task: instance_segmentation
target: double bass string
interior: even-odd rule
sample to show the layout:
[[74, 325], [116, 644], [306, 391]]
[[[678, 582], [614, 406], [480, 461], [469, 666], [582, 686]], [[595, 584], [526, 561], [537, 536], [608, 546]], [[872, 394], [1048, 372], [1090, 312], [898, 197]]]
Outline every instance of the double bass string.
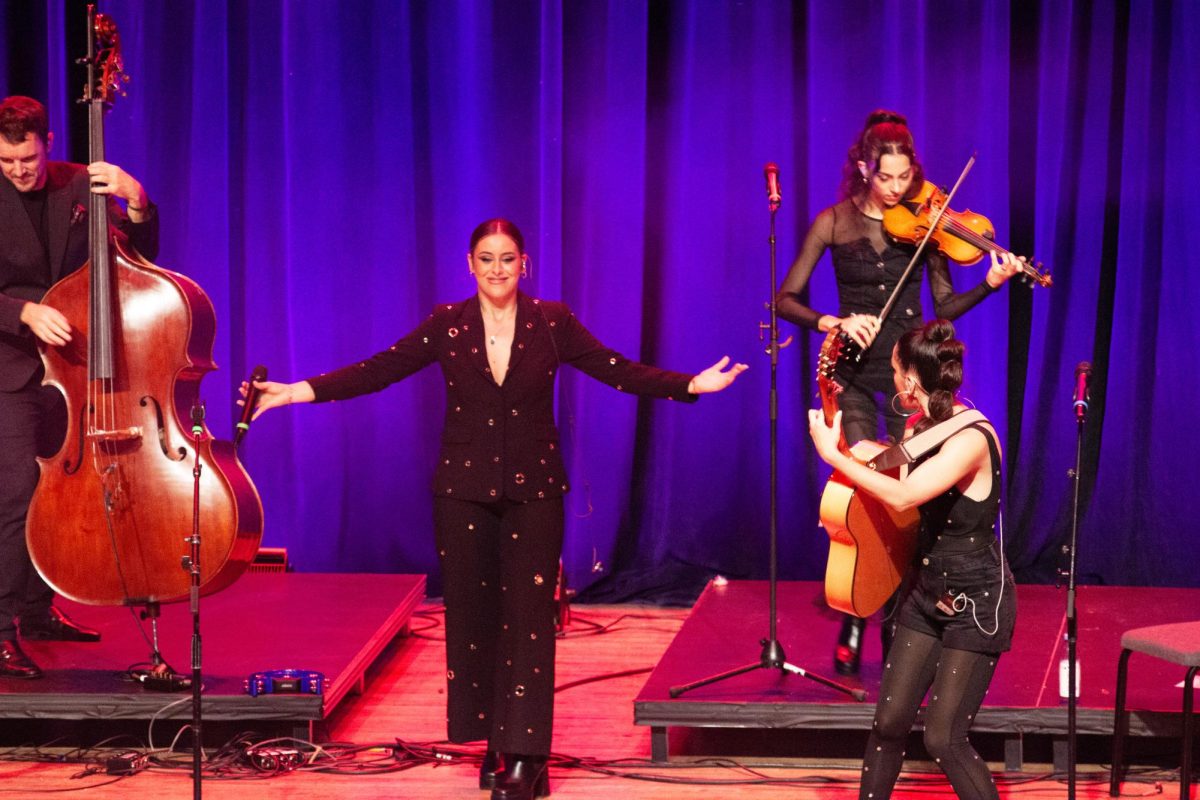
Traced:
[[[119, 299], [113, 278], [108, 215], [108, 196], [92, 192], [89, 196], [89, 228], [91, 255], [90, 327], [91, 350], [88, 368], [88, 442], [101, 493], [102, 515], [122, 596], [128, 601], [130, 594], [118, 540], [122, 538], [115, 516], [118, 504], [130, 502], [130, 498], [123, 496], [125, 482], [120, 457], [121, 439], [133, 432], [132, 426], [123, 425], [118, 408], [114, 313]], [[111, 70], [119, 70], [120, 60], [115, 41], [96, 42], [100, 32], [100, 20], [89, 16], [88, 70], [89, 154], [90, 162], [105, 161], [104, 120], [105, 100], [110, 90]], [[105, 61], [97, 77], [96, 68], [99, 61]]]

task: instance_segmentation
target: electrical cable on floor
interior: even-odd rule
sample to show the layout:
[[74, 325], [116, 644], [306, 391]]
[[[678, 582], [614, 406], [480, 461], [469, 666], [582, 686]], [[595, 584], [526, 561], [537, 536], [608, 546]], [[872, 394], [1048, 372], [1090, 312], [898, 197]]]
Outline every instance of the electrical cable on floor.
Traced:
[[[336, 742], [322, 744], [289, 737], [266, 737], [252, 731], [239, 733], [220, 747], [206, 752], [202, 770], [206, 780], [265, 780], [303, 771], [350, 776], [398, 772], [424, 765], [436, 767], [465, 763], [477, 769], [484, 757], [484, 748], [455, 745], [446, 741], [412, 742], [401, 739], [367, 744]], [[28, 790], [0, 784], [0, 796], [15, 792], [27, 795], [81, 791], [122, 781], [144, 771], [191, 774], [192, 749], [177, 749], [191, 726], [183, 723], [166, 748], [154, 747], [153, 731], [156, 721], [188, 698], [165, 703], [149, 720], [146, 745], [129, 735], [109, 737], [90, 747], [76, 747], [61, 755], [45, 752], [56, 742], [0, 750], [0, 761], [29, 761], [84, 764], [86, 768], [72, 778], [106, 775], [110, 780], [66, 789]], [[661, 763], [644, 758], [602, 759], [554, 754], [549, 762], [555, 769], [583, 771], [606, 777], [680, 785], [713, 786], [833, 786], [852, 788], [858, 784], [858, 765], [821, 767], [836, 774], [794, 776], [766, 774], [763, 769], [728, 758], [703, 758]], [[940, 769], [909, 768], [896, 781], [908, 791], [943, 796], [948, 785]], [[575, 614], [573, 621], [587, 626], [585, 630], [572, 632], [565, 639], [642, 629], [617, 627], [627, 619], [663, 620], [661, 616], [625, 613], [604, 624]], [[1144, 768], [1127, 771], [1125, 786], [1146, 785], [1153, 788], [1140, 796], [1161, 795], [1163, 782], [1178, 781], [1178, 771]], [[1057, 772], [994, 774], [995, 783], [1011, 794], [1040, 789], [1021, 790], [1022, 785], [1057, 779]], [[652, 666], [590, 676], [555, 686], [556, 693], [588, 684], [649, 673]], [[433, 640], [439, 639], [422, 633], [442, 626], [443, 606], [419, 610], [413, 615], [429, 621], [423, 627], [410, 631], [410, 635]], [[700, 769], [723, 769], [737, 774], [727, 777], [702, 778], [678, 773]], [[809, 764], [771, 764], [770, 770], [815, 769]], [[1108, 772], [1098, 772], [1085, 778], [1086, 783], [1108, 784]]]
[[[321, 744], [290, 737], [261, 738], [254, 732], [240, 733], [210, 754], [203, 765], [205, 780], [265, 780], [300, 772], [315, 772], [348, 776], [393, 773], [424, 765], [435, 767], [462, 764], [477, 768], [483, 759], [483, 748], [455, 745], [442, 740], [428, 742], [394, 741], [365, 744], [338, 742]], [[764, 769], [727, 758], [703, 758], [661, 763], [643, 758], [601, 759], [554, 754], [549, 763], [557, 770], [577, 770], [613, 778], [679, 785], [714, 786], [834, 786], [850, 788], [858, 784], [858, 766], [823, 766], [827, 772], [852, 774], [812, 774], [797, 776], [767, 774]], [[129, 748], [104, 751], [101, 745], [112, 745], [126, 737], [111, 737], [92, 747], [72, 749], [63, 755], [44, 752], [49, 745], [13, 748], [0, 752], [0, 760], [85, 764], [87, 768], [72, 778], [105, 774], [113, 779], [68, 789], [29, 790], [0, 784], [0, 796], [15, 792], [27, 795], [80, 791], [125, 780], [142, 771], [190, 774], [190, 751], [175, 751], [179, 734], [167, 750]], [[896, 784], [911, 792], [943, 796], [948, 784], [939, 770], [907, 769]], [[1162, 782], [1179, 780], [1177, 771], [1141, 768], [1126, 775], [1125, 786], [1147, 785], [1151, 790], [1137, 796], [1160, 794]], [[1056, 772], [995, 774], [995, 782], [1009, 794], [1022, 793], [1021, 785], [1055, 779]], [[723, 769], [735, 774], [728, 777], [700, 777], [679, 773], [702, 769]], [[768, 767], [775, 771], [814, 770], [811, 765], [775, 764]], [[1098, 785], [1107, 784], [1106, 772], [1097, 772], [1084, 781]], [[1043, 791], [1031, 785], [1027, 792]]]

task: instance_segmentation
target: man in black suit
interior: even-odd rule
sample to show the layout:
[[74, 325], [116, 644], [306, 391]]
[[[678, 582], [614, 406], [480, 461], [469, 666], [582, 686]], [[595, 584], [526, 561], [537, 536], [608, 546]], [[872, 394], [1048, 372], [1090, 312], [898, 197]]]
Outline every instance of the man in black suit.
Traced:
[[87, 166], [48, 160], [53, 141], [43, 104], [28, 97], [12, 96], [0, 102], [0, 241], [0, 677], [39, 678], [43, 672], [19, 647], [17, 632], [25, 639], [99, 641], [99, 634], [76, 625], [52, 605], [53, 593], [31, 565], [25, 541], [25, 518], [38, 478], [35, 456], [51, 454], [59, 449], [65, 429], [65, 406], [59, 391], [40, 385], [44, 374], [37, 342], [61, 346], [71, 340], [70, 324], [61, 311], [39, 302], [54, 283], [80, 268], [89, 256], [87, 218], [89, 191], [125, 200], [127, 211], [122, 211], [113, 198], [108, 201], [110, 224], [121, 230], [144, 257], [154, 259], [158, 249], [158, 216], [140, 183], [117, 166], [100, 161]]

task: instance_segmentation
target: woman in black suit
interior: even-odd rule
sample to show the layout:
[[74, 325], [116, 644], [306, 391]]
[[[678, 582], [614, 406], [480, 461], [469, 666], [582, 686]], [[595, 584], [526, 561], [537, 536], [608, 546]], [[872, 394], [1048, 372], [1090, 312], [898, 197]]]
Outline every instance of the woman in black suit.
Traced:
[[692, 403], [701, 394], [723, 390], [747, 367], [725, 359], [694, 376], [636, 363], [607, 348], [588, 332], [565, 304], [531, 298], [517, 290], [529, 262], [520, 230], [506, 219], [492, 219], [477, 227], [471, 237], [467, 264], [477, 283], [477, 294], [462, 302], [439, 305], [422, 324], [387, 350], [354, 365], [293, 384], [262, 382], [255, 417], [270, 408], [293, 403], [339, 400], [378, 391], [436, 362], [445, 378], [446, 406], [441, 451], [434, 477], [434, 525], [443, 574], [446, 609], [449, 740], [456, 742], [487, 740], [489, 751], [480, 775], [481, 788], [493, 787], [493, 800], [549, 795], [546, 760], [550, 752], [554, 682], [554, 590], [564, 526], [563, 495], [569, 490], [553, 413], [555, 375], [564, 362], [624, 392]]

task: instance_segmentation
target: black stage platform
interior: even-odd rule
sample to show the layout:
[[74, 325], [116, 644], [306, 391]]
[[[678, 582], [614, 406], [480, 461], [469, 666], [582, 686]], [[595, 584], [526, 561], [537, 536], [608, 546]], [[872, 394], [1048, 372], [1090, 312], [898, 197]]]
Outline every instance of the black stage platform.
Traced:
[[[201, 600], [202, 663], [204, 680], [203, 719], [207, 723], [237, 723], [242, 730], [254, 726], [286, 729], [287, 734], [311, 740], [314, 724], [324, 720], [349, 692], [361, 689], [366, 670], [395, 636], [406, 630], [415, 606], [425, 597], [425, 575], [249, 573], [228, 589]], [[0, 736], [10, 743], [29, 741], [35, 721], [75, 721], [54, 728], [66, 740], [74, 738], [62, 732], [85, 728], [81, 721], [110, 723], [191, 718], [191, 692], [154, 692], [124, 676], [129, 666], [146, 660], [150, 651], [128, 607], [85, 607], [61, 599], [58, 605], [79, 622], [102, 631], [102, 642], [94, 644], [26, 642], [22, 646], [47, 674], [33, 681], [0, 680]], [[162, 656], [178, 671], [190, 676], [192, 622], [187, 602], [163, 606], [159, 625]], [[296, 669], [323, 672], [328, 682], [323, 694], [269, 694], [249, 697], [243, 681], [252, 673], [278, 669]], [[94, 743], [101, 730], [79, 731], [88, 744]]]
[[[668, 728], [866, 730], [870, 727], [880, 675], [878, 620], [869, 627], [860, 677], [841, 679], [832, 669], [832, 649], [841, 621], [825, 604], [821, 582], [782, 582], [778, 589], [778, 638], [790, 664], [867, 691], [867, 701], [862, 703], [806, 678], [773, 670], [757, 670], [671, 698], [668, 689], [760, 660], [760, 639], [767, 635], [768, 583], [759, 581], [728, 582], [710, 582], [634, 703], [635, 723], [651, 727], [653, 757], [657, 762], [669, 759]], [[1065, 588], [1024, 584], [1018, 587], [1018, 620], [1013, 651], [1002, 657], [984, 706], [979, 713], [972, 731], [1003, 735], [1006, 767], [1015, 770], [1022, 767], [1024, 736], [1036, 733], [1052, 737], [1056, 762], [1067, 731], [1067, 702], [1059, 697], [1059, 661], [1065, 657]], [[1200, 612], [1200, 590], [1083, 586], [1078, 588], [1080, 688], [1076, 727], [1080, 735], [1111, 735], [1116, 671], [1121, 633], [1133, 627], [1194, 620]], [[1179, 736], [1183, 668], [1136, 654], [1131, 662], [1128, 706], [1131, 710], [1131, 736]]]

